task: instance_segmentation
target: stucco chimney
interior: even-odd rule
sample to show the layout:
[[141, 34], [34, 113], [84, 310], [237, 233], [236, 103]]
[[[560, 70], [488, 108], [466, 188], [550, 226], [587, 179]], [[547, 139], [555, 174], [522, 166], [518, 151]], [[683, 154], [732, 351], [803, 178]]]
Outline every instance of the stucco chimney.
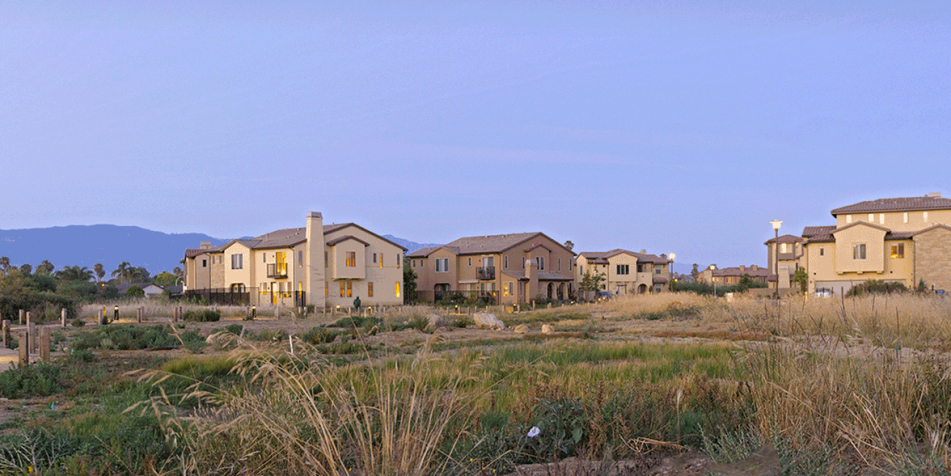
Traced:
[[318, 212], [309, 212], [306, 221], [306, 242], [305, 251], [306, 285], [307, 292], [306, 303], [315, 305], [318, 309], [325, 307], [324, 285], [326, 276], [323, 257], [325, 249], [322, 214]]
[[213, 246], [211, 246], [211, 242], [207, 241], [203, 241], [201, 242], [200, 243], [200, 249], [205, 250], [209, 249]]
[[640, 252], [642, 254], [646, 254], [647, 252], [647, 250], [645, 249], [641, 249]]
[[930, 192], [932, 193], [928, 193], [927, 196], [929, 198], [941, 198], [941, 192]]

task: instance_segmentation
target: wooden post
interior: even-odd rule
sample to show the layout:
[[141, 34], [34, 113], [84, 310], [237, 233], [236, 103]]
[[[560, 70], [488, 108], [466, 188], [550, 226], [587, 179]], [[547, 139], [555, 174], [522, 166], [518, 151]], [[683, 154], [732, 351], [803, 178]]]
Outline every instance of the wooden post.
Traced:
[[11, 333], [11, 320], [2, 320], [2, 334], [3, 344], [4, 348], [10, 348], [12, 338]]
[[20, 311], [19, 309], [19, 325], [23, 325], [24, 324], [25, 316], [25, 311], [21, 309]]
[[50, 364], [50, 344], [51, 336], [49, 327], [42, 327], [40, 333], [39, 346], [39, 350], [40, 360], [44, 363]]
[[67, 310], [64, 308], [62, 309], [61, 310], [61, 327], [66, 327]]
[[28, 327], [31, 323], [31, 312], [27, 311], [29, 312], [26, 312], [26, 324]]
[[19, 342], [19, 365], [21, 368], [26, 367], [29, 363], [29, 355], [28, 348], [29, 344], [28, 337], [28, 332], [22, 331], [18, 334]]
[[136, 309], [137, 323], [141, 324], [143, 319], [144, 309], [144, 307], [140, 307]]
[[27, 328], [28, 332], [28, 340], [30, 344], [29, 349], [28, 347], [28, 352], [36, 354], [37, 350], [37, 336], [35, 323], [30, 322]]
[[278, 321], [281, 318], [280, 313], [281, 308], [280, 306], [276, 306], [278, 307], [275, 307], [275, 317]]

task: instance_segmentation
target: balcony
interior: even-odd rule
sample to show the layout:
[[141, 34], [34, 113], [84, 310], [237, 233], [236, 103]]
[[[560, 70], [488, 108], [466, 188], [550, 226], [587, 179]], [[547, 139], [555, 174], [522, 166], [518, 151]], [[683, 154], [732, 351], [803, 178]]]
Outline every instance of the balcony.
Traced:
[[487, 266], [485, 267], [477, 267], [477, 275], [479, 280], [495, 280], [495, 266]]
[[287, 263], [276, 263], [272, 264], [267, 264], [267, 277], [270, 278], [277, 278], [275, 279], [287, 278]]

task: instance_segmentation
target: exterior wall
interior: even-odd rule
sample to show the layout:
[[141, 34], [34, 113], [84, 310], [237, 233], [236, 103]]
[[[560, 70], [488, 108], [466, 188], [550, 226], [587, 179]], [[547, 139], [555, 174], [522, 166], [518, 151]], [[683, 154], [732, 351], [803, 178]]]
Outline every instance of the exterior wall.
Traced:
[[[255, 286], [255, 282], [251, 270], [253, 254], [249, 248], [243, 244], [235, 242], [223, 251], [223, 288], [229, 288], [235, 284], [239, 284], [243, 285], [247, 288], [251, 288]], [[242, 255], [242, 269], [232, 269], [232, 260], [235, 255]]]
[[[861, 271], [842, 272], [838, 265], [839, 259], [839, 247], [834, 243], [814, 243], [806, 246], [808, 280], [808, 293], [820, 290], [832, 290], [837, 293], [847, 292], [853, 285], [869, 280], [878, 280], [901, 283], [907, 286], [913, 286], [915, 282], [915, 265], [917, 244], [910, 240], [891, 240], [882, 242], [880, 254], [872, 260], [871, 247], [867, 247], [867, 261], [877, 261], [882, 263], [882, 272]], [[904, 245], [904, 258], [891, 258], [891, 246], [900, 244]], [[851, 242], [846, 248], [846, 261], [851, 263], [852, 253]]]
[[[859, 225], [834, 233], [835, 241], [835, 254], [836, 258], [835, 269], [838, 274], [855, 273], [884, 273], [885, 263], [884, 256], [885, 252], [884, 239], [885, 231], [875, 227]], [[866, 260], [853, 260], [853, 244], [864, 243], [866, 247]]]
[[[951, 230], [943, 228], [937, 228], [914, 236], [914, 245], [915, 251], [914, 260], [914, 275], [912, 285], [916, 285], [919, 280], [923, 280], [928, 288], [941, 289], [951, 292]], [[906, 248], [906, 260], [908, 260], [908, 252]]]
[[[868, 213], [851, 214], [851, 223], [848, 220], [849, 214], [841, 214], [836, 217], [836, 227], [843, 227], [852, 223], [863, 222], [869, 222], [886, 227], [893, 231], [915, 231], [924, 229], [936, 224], [951, 225], [951, 210], [930, 210], [928, 211], [921, 211], [874, 213], [871, 221]], [[907, 224], [904, 220], [907, 212]]]
[[[607, 291], [616, 294], [633, 294], [637, 292], [637, 286], [641, 281], [638, 279], [642, 273], [637, 273], [637, 257], [625, 253], [621, 253], [608, 259], [609, 264], [607, 269], [608, 273]], [[624, 275], [617, 274], [618, 265], [628, 265], [628, 274]], [[650, 280], [646, 283], [650, 286]]]
[[[325, 235], [325, 240], [330, 241], [348, 235], [352, 236], [367, 243], [367, 246], [355, 240], [346, 240], [326, 249], [339, 257], [333, 259], [333, 265], [344, 271], [337, 274], [329, 273], [334, 278], [330, 280], [327, 302], [329, 305], [351, 306], [355, 298], [360, 297], [362, 305], [397, 305], [403, 303], [403, 249], [355, 226], [349, 226]], [[357, 263], [356, 268], [345, 269], [345, 251], [356, 251]], [[349, 280], [351, 287], [351, 297], [340, 297], [340, 280]], [[373, 286], [373, 297], [369, 296], [370, 282]], [[376, 262], [372, 261], [376, 254]]]

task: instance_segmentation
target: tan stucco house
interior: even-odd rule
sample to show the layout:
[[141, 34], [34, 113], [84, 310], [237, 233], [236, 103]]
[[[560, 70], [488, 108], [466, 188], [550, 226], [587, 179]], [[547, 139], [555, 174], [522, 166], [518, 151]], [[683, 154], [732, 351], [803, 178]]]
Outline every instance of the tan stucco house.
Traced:
[[749, 276], [754, 283], [766, 283], [770, 273], [768, 269], [757, 265], [742, 265], [738, 266], [721, 268], [713, 268], [707, 267], [700, 271], [696, 281], [711, 284], [715, 283], [719, 286], [726, 286], [737, 285], [744, 276]]
[[417, 273], [417, 286], [419, 299], [425, 301], [436, 301], [451, 293], [460, 293], [466, 297], [501, 304], [528, 303], [540, 296], [551, 300], [567, 300], [574, 292], [573, 262], [575, 254], [568, 248], [540, 232], [464, 237], [442, 246], [423, 248], [407, 255], [411, 268]]
[[767, 280], [769, 288], [775, 289], [777, 285], [777, 278], [781, 276], [789, 277], [786, 279], [779, 279], [779, 287], [788, 288], [794, 274], [803, 264], [805, 239], [789, 234], [776, 238], [772, 238], [763, 243], [767, 246], [768, 274]]
[[667, 291], [670, 278], [670, 260], [664, 255], [647, 254], [645, 249], [638, 253], [622, 249], [616, 249], [605, 252], [581, 252], [576, 259], [575, 278], [575, 286], [579, 287], [585, 273], [589, 272], [605, 276], [601, 291], [608, 292], [616, 295], [656, 293]]
[[199, 249], [185, 250], [185, 296], [201, 291], [248, 294], [249, 304], [295, 306], [351, 306], [357, 296], [364, 305], [393, 305], [402, 303], [402, 263], [406, 249], [354, 223], [324, 225], [320, 212], [310, 212], [307, 217], [305, 227], [279, 230], [251, 239], [239, 239], [214, 248], [204, 242]]
[[827, 290], [840, 294], [847, 292], [853, 285], [869, 280], [898, 282], [912, 288], [922, 281], [928, 288], [951, 290], [951, 199], [942, 198], [939, 192], [920, 197], [891, 198], [866, 201], [831, 210], [836, 225], [805, 227], [802, 234], [804, 241], [802, 263], [808, 274], [808, 288], [810, 292]]

